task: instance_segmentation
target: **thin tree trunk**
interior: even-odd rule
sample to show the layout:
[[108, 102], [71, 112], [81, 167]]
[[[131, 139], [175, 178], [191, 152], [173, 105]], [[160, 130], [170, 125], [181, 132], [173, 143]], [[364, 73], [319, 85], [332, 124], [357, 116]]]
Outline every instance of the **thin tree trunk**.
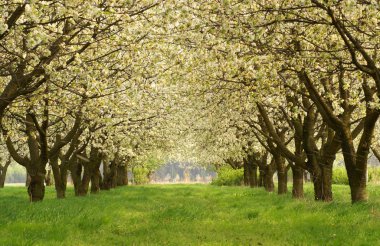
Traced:
[[258, 186], [260, 187], [264, 187], [265, 185], [265, 169], [261, 166], [259, 166], [259, 175]]
[[6, 178], [5, 174], [7, 173], [2, 171], [0, 175], [0, 188], [4, 188], [5, 180], [5, 176]]
[[6, 162], [4, 166], [0, 165], [0, 188], [4, 188], [5, 181], [6, 177], [6, 175], [8, 168], [11, 163], [11, 158], [10, 155]]
[[244, 160], [243, 163], [243, 178], [244, 186], [248, 186], [250, 182], [249, 181], [249, 169], [248, 164], [246, 160]]

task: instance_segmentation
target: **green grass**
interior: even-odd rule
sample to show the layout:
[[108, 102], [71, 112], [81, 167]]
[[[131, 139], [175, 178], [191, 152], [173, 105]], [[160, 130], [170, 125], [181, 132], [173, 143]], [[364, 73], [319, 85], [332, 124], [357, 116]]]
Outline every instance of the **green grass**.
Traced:
[[290, 195], [282, 196], [267, 193], [263, 190], [240, 187], [219, 187], [208, 185], [147, 185], [121, 188], [86, 197], [72, 197], [72, 190], [67, 191], [69, 197], [64, 200], [55, 200], [53, 188], [48, 188], [46, 198], [42, 203], [29, 204], [23, 187], [10, 187], [0, 190], [0, 245], [208, 245], [380, 245], [380, 186], [369, 186], [370, 202], [350, 205], [349, 190], [346, 186], [334, 186], [335, 201], [331, 203], [313, 202], [312, 197], [312, 186], [306, 186], [307, 197], [300, 201], [292, 200]]

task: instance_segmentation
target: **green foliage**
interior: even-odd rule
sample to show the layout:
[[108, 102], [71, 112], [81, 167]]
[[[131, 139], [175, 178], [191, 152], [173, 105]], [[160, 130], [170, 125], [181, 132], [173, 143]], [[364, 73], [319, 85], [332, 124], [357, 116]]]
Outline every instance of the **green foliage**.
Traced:
[[372, 167], [368, 168], [368, 182], [379, 184], [380, 182], [380, 167]]
[[143, 167], [135, 167], [133, 170], [134, 183], [137, 185], [140, 185], [149, 183], [149, 179], [148, 174], [149, 176], [149, 170], [147, 168]]
[[[335, 167], [333, 171], [333, 175], [332, 182], [334, 184], [342, 184], [347, 185], [349, 184], [347, 175], [346, 170], [344, 167]], [[369, 167], [368, 170], [368, 182], [371, 183], [377, 184], [380, 183], [380, 168], [378, 167]]]
[[66, 199], [58, 201], [55, 197], [54, 187], [47, 187], [46, 198], [42, 203], [28, 204], [25, 187], [7, 187], [0, 191], [0, 245], [152, 245], [330, 245], [380, 245], [380, 186], [369, 185], [368, 190], [371, 200], [367, 203], [351, 204], [348, 186], [338, 185], [333, 186], [334, 197], [340, 202], [324, 203], [314, 202], [312, 184], [305, 184], [306, 198], [301, 201], [291, 199], [291, 192], [283, 196], [269, 194], [262, 189], [254, 189], [243, 187], [222, 187], [207, 185], [155, 185], [122, 187], [86, 197], [74, 197], [72, 186], [68, 190]]
[[332, 182], [334, 184], [339, 184], [348, 185], [348, 179], [346, 171], [347, 170], [343, 167], [337, 167], [333, 169]]
[[213, 185], [223, 186], [237, 186], [242, 184], [243, 180], [243, 169], [234, 169], [226, 167], [224, 167], [217, 170], [217, 178], [215, 178], [212, 182]]

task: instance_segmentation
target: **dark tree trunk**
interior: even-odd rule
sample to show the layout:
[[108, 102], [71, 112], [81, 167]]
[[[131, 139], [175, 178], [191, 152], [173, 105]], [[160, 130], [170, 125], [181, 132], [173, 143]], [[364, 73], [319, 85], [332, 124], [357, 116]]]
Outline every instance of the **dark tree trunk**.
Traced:
[[45, 180], [45, 176], [44, 174], [40, 175], [36, 174], [38, 175], [30, 175], [31, 179], [30, 183], [28, 187], [28, 192], [31, 203], [32, 202], [42, 201], [44, 197], [45, 193], [45, 183], [44, 185]]
[[249, 177], [249, 166], [246, 160], [244, 160], [243, 163], [243, 181], [245, 186], [248, 186], [250, 184]]
[[5, 180], [5, 175], [3, 175], [3, 172], [0, 176], [0, 188], [4, 188]]
[[265, 185], [265, 169], [260, 166], [259, 167], [259, 175], [258, 186], [260, 187], [264, 187]]
[[116, 161], [111, 167], [111, 188], [116, 188], [117, 184], [118, 172], [117, 174], [118, 170], [118, 164]]
[[304, 170], [301, 168], [297, 166], [292, 166], [293, 184], [292, 193], [292, 197], [298, 199], [298, 198], [302, 198], [304, 197], [303, 180]]
[[273, 176], [275, 172], [276, 168], [275, 167], [275, 163], [273, 158], [271, 162], [271, 163], [265, 167], [265, 171], [264, 184], [265, 190], [269, 192], [273, 192], [274, 191], [274, 187]]
[[286, 194], [287, 192], [287, 171], [284, 158], [280, 155], [278, 154], [274, 154], [273, 157], [276, 165], [278, 180], [278, 194]]
[[81, 185], [79, 187], [79, 194], [80, 196], [84, 196], [87, 195], [88, 192], [91, 179], [91, 174], [89, 169], [86, 164], [84, 167], [83, 176], [81, 183]]
[[120, 165], [116, 168], [118, 169], [117, 172], [117, 185], [120, 186], [128, 185], [128, 180], [127, 165], [120, 166]]
[[[118, 164], [116, 160], [112, 160], [109, 166], [109, 167], [104, 168], [104, 172], [102, 186], [101, 188], [105, 190], [108, 190], [117, 186], [118, 170]], [[105, 165], [105, 163], [102, 164]]]
[[67, 170], [63, 162], [59, 167], [58, 162], [58, 156], [52, 156], [54, 157], [50, 158], [50, 163], [52, 168], [54, 180], [54, 183], [56, 192], [56, 196], [58, 199], [65, 198], [66, 189], [67, 175]]
[[99, 169], [95, 169], [97, 170], [94, 170], [91, 176], [91, 194], [95, 194], [99, 193], [100, 188], [101, 178], [100, 170]]
[[286, 170], [282, 170], [276, 174], [278, 174], [278, 194], [286, 194], [288, 190], [287, 187], [287, 174]]
[[249, 179], [250, 187], [253, 188], [258, 186], [257, 173], [257, 165], [256, 165], [252, 163], [251, 163], [249, 170]]
[[331, 162], [331, 165], [327, 165], [322, 167], [321, 169], [322, 171], [322, 175], [321, 179], [322, 183], [322, 201], [329, 202], [333, 200], [332, 187], [332, 169], [333, 167]]
[[0, 188], [4, 188], [5, 180], [5, 176], [6, 172], [2, 172], [0, 175]]
[[266, 191], [271, 192], [275, 191], [274, 190], [274, 185], [273, 178], [274, 172], [270, 171], [272, 172], [266, 172], [265, 179], [265, 184], [264, 186]]
[[5, 181], [6, 177], [6, 175], [8, 168], [11, 163], [11, 157], [9, 157], [5, 164], [3, 165], [5, 166], [0, 165], [0, 188], [4, 188]]
[[352, 138], [350, 134], [349, 128], [345, 129], [342, 133], [342, 146], [343, 154], [351, 191], [351, 197], [352, 203], [363, 201], [366, 201], [368, 198], [366, 190], [367, 174], [367, 161], [373, 133], [378, 114], [370, 115], [367, 114], [363, 132], [358, 146], [356, 152], [355, 151]]
[[82, 184], [81, 176], [82, 174], [82, 166], [79, 162], [78, 160], [71, 160], [71, 162], [69, 166], [70, 170], [71, 177], [73, 184], [74, 188], [75, 196], [79, 196]]
[[313, 170], [312, 176], [312, 180], [314, 189], [314, 197], [316, 201], [322, 201], [323, 199], [323, 195], [322, 180], [322, 176], [321, 171], [318, 167], [318, 169]]

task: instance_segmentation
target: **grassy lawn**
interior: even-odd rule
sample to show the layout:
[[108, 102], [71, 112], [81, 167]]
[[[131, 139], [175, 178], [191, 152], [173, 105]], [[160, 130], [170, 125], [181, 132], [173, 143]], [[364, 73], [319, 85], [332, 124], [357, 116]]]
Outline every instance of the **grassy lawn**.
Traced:
[[354, 245], [380, 245], [380, 186], [369, 186], [370, 201], [366, 203], [350, 205], [349, 190], [347, 186], [334, 186], [335, 202], [327, 204], [312, 201], [312, 186], [305, 187], [308, 195], [304, 200], [298, 201], [292, 200], [290, 195], [282, 196], [267, 193], [260, 189], [253, 189], [241, 187], [217, 187], [209, 185], [147, 185], [121, 188], [82, 198], [72, 197], [73, 190], [68, 191], [68, 198], [64, 200], [56, 200], [54, 190], [48, 187], [46, 200], [36, 204], [28, 203], [25, 187], [10, 187], [0, 190], [0, 245], [178, 245]]

